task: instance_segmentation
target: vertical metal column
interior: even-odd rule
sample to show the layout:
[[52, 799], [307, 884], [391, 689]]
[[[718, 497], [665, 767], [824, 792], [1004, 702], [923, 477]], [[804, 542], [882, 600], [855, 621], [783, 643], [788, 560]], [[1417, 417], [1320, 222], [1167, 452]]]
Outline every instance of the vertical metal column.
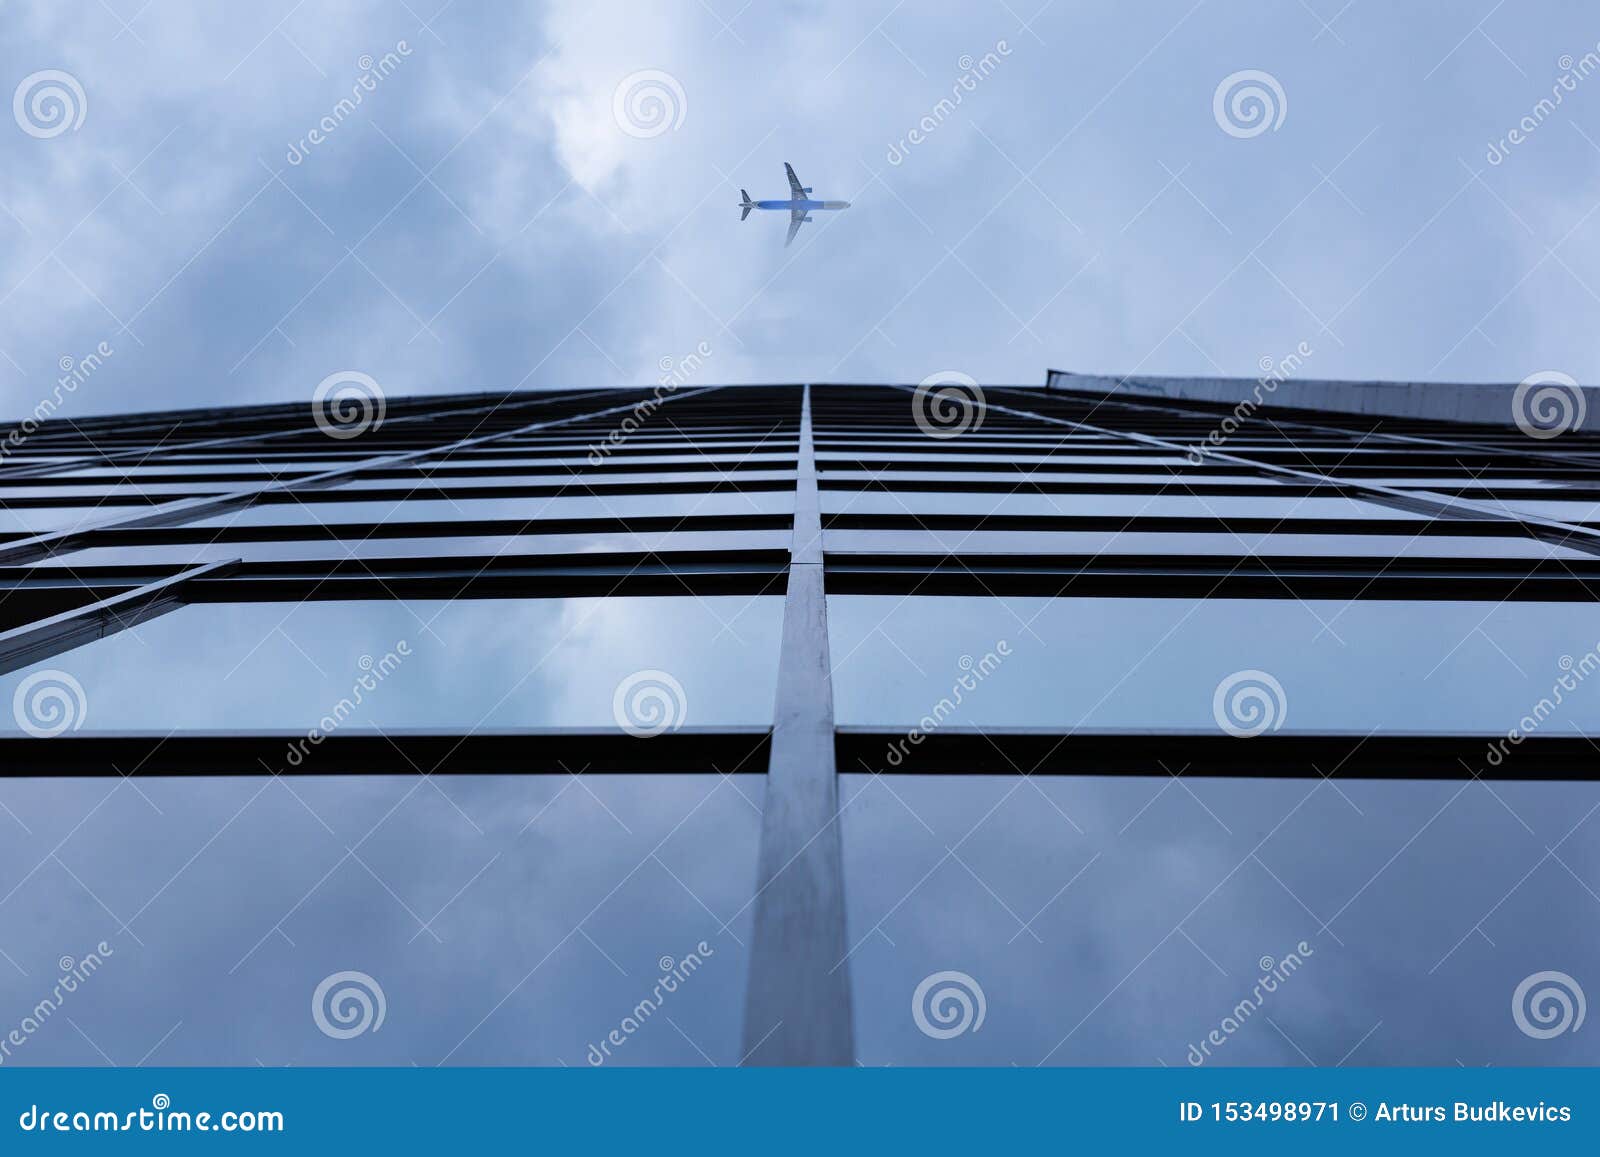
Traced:
[[851, 1065], [854, 1057], [831, 685], [831, 668], [823, 578], [821, 529], [812, 422], [811, 387], [806, 385], [802, 397], [791, 563], [789, 570], [772, 740], [759, 852], [758, 879], [744, 1030], [745, 1063], [765, 1065]]

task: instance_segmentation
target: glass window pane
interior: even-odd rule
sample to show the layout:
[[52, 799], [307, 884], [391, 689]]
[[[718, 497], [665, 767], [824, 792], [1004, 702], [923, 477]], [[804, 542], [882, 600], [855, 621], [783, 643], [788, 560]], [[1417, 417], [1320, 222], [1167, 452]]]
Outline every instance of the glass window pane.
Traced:
[[149, 473], [199, 475], [211, 473], [239, 474], [244, 473], [268, 475], [278, 473], [311, 474], [349, 464], [349, 460], [265, 459], [244, 459], [221, 457], [205, 462], [186, 462], [150, 456], [134, 467], [90, 467], [61, 472], [60, 477], [67, 477], [126, 480], [134, 482]]
[[748, 452], [741, 449], [707, 446], [702, 450], [637, 454], [609, 453], [599, 464], [591, 460], [587, 449], [579, 448], [568, 454], [554, 453], [550, 456], [537, 457], [499, 452], [462, 452], [428, 459], [424, 464], [430, 471], [442, 465], [457, 469], [470, 469], [474, 466], [517, 467], [533, 472], [557, 470], [561, 474], [572, 468], [579, 474], [596, 465], [608, 465], [614, 468], [657, 467], [663, 465], [674, 465], [682, 469], [751, 468], [751, 464], [787, 465], [792, 470], [795, 457], [794, 451]]
[[[1148, 467], [1142, 477], [1148, 477], [1153, 470], [1162, 474], [1189, 469], [1187, 459], [1181, 455], [1170, 456], [1135, 454], [1040, 453], [1022, 445], [1013, 450], [989, 453], [908, 451], [887, 451], [868, 445], [849, 453], [839, 450], [818, 455], [818, 468], [829, 472], [840, 462], [925, 462], [933, 469], [956, 460], [962, 463], [979, 462], [1025, 467], [1037, 464], [1047, 466], [1069, 465], [1078, 469], [1090, 464], [1110, 469]], [[1207, 471], [1206, 478], [1220, 476]]]
[[[1066, 777], [844, 776], [840, 785], [856, 1048], [865, 1065], [1378, 1065], [1589, 1064], [1596, 1054], [1580, 1033], [1536, 1041], [1515, 1030], [1508, 1005], [1518, 980], [1555, 964], [1577, 978], [1600, 971], [1600, 942], [1586, 918], [1552, 918], [1552, 913], [1594, 911], [1588, 882], [1600, 878], [1600, 825], [1582, 820], [1600, 807], [1600, 785], [1409, 782]], [[951, 1033], [964, 1019], [955, 992], [984, 993], [982, 1028]], [[924, 994], [924, 1032], [911, 1009], [925, 980], [950, 971], [972, 980], [937, 979]]]
[[848, 492], [823, 489], [819, 495], [824, 513], [927, 513], [1165, 516], [1196, 517], [1350, 518], [1415, 519], [1417, 514], [1348, 498], [1265, 497], [1173, 494], [1165, 495], [1126, 495], [1009, 493], [893, 492]]
[[1522, 537], [1367, 535], [1339, 534], [1179, 533], [1110, 531], [1076, 532], [1006, 531], [837, 530], [824, 532], [827, 550], [853, 552], [1061, 554], [1080, 555], [1119, 554], [1308, 556], [1441, 557], [1557, 558], [1594, 559], [1590, 553]]
[[1477, 478], [1461, 474], [1423, 475], [1419, 474], [1392, 477], [1376, 476], [1360, 476], [1356, 481], [1407, 488], [1441, 488], [1470, 490], [1508, 486], [1519, 488], [1539, 488], [1557, 491], [1570, 484], [1564, 480], [1539, 478], [1530, 476], [1522, 477], [1499, 474]]
[[128, 516], [143, 508], [108, 504], [97, 506], [8, 507], [0, 507], [0, 532], [34, 534], [73, 529], [81, 525], [114, 519], [119, 516]]
[[971, 482], [997, 482], [1025, 489], [1031, 483], [1085, 485], [1113, 484], [1134, 486], [1156, 490], [1166, 485], [1178, 491], [1183, 486], [1226, 486], [1261, 490], [1264, 494], [1281, 493], [1282, 484], [1271, 478], [1259, 475], [1210, 473], [1178, 483], [1165, 471], [1157, 473], [1092, 473], [1060, 472], [1041, 467], [1024, 474], [1014, 470], [940, 469], [931, 465], [927, 470], [837, 469], [825, 472], [823, 477], [830, 482], [902, 484], [912, 482], [930, 483], [930, 489], [944, 483], [955, 485]]
[[558, 518], [791, 513], [794, 495], [787, 491], [740, 493], [589, 496], [427, 499], [408, 500], [389, 495], [361, 501], [301, 501], [261, 504], [185, 524], [200, 527], [359, 523], [410, 521]]
[[[5, 836], [0, 842], [0, 945], [15, 966], [0, 959], [0, 1005], [19, 1017], [52, 990], [63, 955], [80, 962], [106, 944], [97, 969], [6, 1060], [6, 1065], [222, 1065], [569, 1065], [627, 1065], [694, 1065], [738, 1063], [764, 775], [533, 776], [142, 779], [113, 787], [104, 780], [8, 780], [3, 787]], [[364, 972], [384, 994], [382, 1029], [337, 1040], [321, 1031], [312, 1015], [313, 995], [326, 977], [344, 971]]]
[[1569, 523], [1583, 523], [1595, 520], [1600, 514], [1600, 502], [1584, 500], [1540, 500], [1530, 499], [1510, 500], [1479, 498], [1475, 500], [1494, 509], [1516, 513], [1531, 514]]
[[[771, 719], [783, 601], [778, 596], [673, 598], [486, 599], [192, 604], [0, 678], [0, 702], [13, 704], [19, 686], [35, 674], [63, 671], [81, 687], [82, 731], [227, 730], [310, 730], [331, 714], [347, 729], [467, 731], [478, 728], [555, 727], [618, 728], [613, 701], [620, 685], [638, 672], [665, 672], [664, 708], [688, 726], [767, 724]], [[0, 713], [0, 728], [11, 731], [52, 722], [41, 702], [37, 719], [23, 711]], [[33, 693], [48, 692], [61, 681], [41, 675]]]
[[722, 479], [744, 483], [793, 483], [793, 472], [752, 470], [746, 471], [720, 471], [708, 467], [698, 471], [649, 472], [582, 475], [563, 471], [538, 475], [493, 476], [462, 474], [443, 474], [431, 477], [411, 474], [396, 478], [361, 477], [357, 480], [363, 489], [411, 491], [423, 483], [487, 487], [513, 485], [571, 486], [576, 490], [587, 484], [597, 487], [631, 485], [659, 485], [708, 486]]
[[397, 538], [382, 537], [261, 542], [210, 542], [88, 548], [52, 556], [36, 566], [69, 569], [93, 566], [185, 565], [235, 559], [251, 562], [265, 560], [278, 561], [419, 558], [456, 556], [498, 558], [552, 554], [583, 554], [601, 556], [608, 553], [708, 550], [788, 550], [792, 536], [791, 531], [661, 532], [610, 534]]
[[[117, 496], [122, 489], [115, 485], [58, 485], [14, 483], [0, 485], [0, 499], [35, 497], [55, 498], [66, 497], [93, 499]], [[139, 483], [135, 493], [160, 494], [165, 502], [200, 494], [214, 494], [234, 487], [231, 483], [209, 486], [197, 486], [191, 482], [163, 482], [159, 483]]]
[[[1600, 666], [1600, 607], [1592, 604], [1234, 599], [999, 598], [830, 596], [829, 617], [837, 713], [841, 724], [911, 724], [947, 698], [959, 704], [949, 725], [1217, 731], [1220, 711], [1237, 728], [1256, 722], [1238, 714], [1264, 708], [1274, 730], [1505, 733], [1550, 699], [1545, 728], [1600, 734], [1600, 693], [1558, 689], [1559, 679], [1585, 677]], [[956, 692], [957, 680], [985, 672], [974, 689]]]

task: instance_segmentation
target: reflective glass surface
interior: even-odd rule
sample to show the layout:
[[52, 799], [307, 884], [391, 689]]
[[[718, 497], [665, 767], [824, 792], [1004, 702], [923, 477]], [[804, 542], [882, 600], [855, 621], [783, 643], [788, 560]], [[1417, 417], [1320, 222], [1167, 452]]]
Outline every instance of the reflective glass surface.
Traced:
[[1600, 514], [1600, 502], [1589, 500], [1522, 499], [1498, 500], [1484, 498], [1476, 500], [1491, 508], [1536, 515], [1565, 522], [1581, 523], [1595, 520]]
[[[926, 470], [828, 469], [823, 476], [831, 481], [845, 480], [859, 483], [886, 482], [926, 482], [934, 489], [940, 484], [959, 485], [966, 482], [997, 482], [1026, 487], [1030, 481], [1045, 484], [1097, 485], [1104, 484], [1140, 487], [1155, 490], [1173, 486], [1174, 477], [1165, 471], [1155, 473], [1109, 472], [1078, 473], [1054, 470], [1045, 464], [1020, 471], [1016, 469], [973, 470], [969, 469], [941, 469], [932, 463]], [[1281, 483], [1271, 478], [1257, 474], [1208, 473], [1203, 476], [1185, 479], [1190, 484], [1258, 489], [1268, 494], [1281, 489]]]
[[662, 701], [682, 726], [766, 724], [771, 718], [783, 601], [776, 597], [489, 599], [193, 604], [0, 678], [0, 700], [16, 709], [0, 715], [0, 731], [54, 726], [66, 710], [76, 731], [308, 730], [333, 713], [349, 729], [425, 729], [462, 732], [485, 728], [540, 727], [619, 728], [615, 699], [619, 686], [641, 672], [657, 672], [644, 682], [667, 688]]
[[740, 493], [487, 498], [405, 499], [386, 494], [361, 501], [314, 501], [260, 504], [186, 524], [196, 526], [248, 526], [412, 521], [559, 518], [788, 513], [794, 508], [792, 491]]
[[61, 472], [60, 477], [124, 479], [136, 483], [142, 474], [154, 472], [171, 474], [240, 473], [270, 474], [276, 472], [307, 474], [319, 472], [350, 464], [353, 459], [330, 459], [320, 460], [299, 458], [276, 460], [241, 459], [222, 456], [204, 461], [164, 458], [154, 455], [135, 466], [121, 467], [87, 467]]
[[[112, 496], [128, 492], [114, 482], [97, 485], [76, 485], [17, 482], [4, 484], [0, 491], [0, 499], [11, 497], [76, 497], [90, 499]], [[198, 485], [192, 482], [138, 482], [135, 493], [162, 494], [167, 500], [194, 494], [210, 494], [231, 488], [233, 484]]]
[[18, 533], [37, 534], [60, 530], [70, 530], [82, 525], [132, 514], [144, 508], [107, 504], [99, 506], [41, 507], [0, 507], [0, 533]]
[[1041, 494], [1024, 492], [1020, 482], [1018, 491], [1007, 493], [895, 492], [849, 492], [824, 490], [819, 493], [823, 512], [903, 514], [907, 512], [981, 514], [1104, 515], [1136, 516], [1318, 518], [1416, 518], [1414, 513], [1347, 498], [1316, 498], [1285, 496], [1228, 496], [1183, 494], [1147, 495]]
[[[653, 472], [643, 468], [639, 471], [584, 475], [580, 472], [561, 470], [516, 475], [512, 478], [502, 475], [475, 475], [450, 472], [433, 477], [432, 483], [482, 487], [511, 484], [581, 487], [586, 484], [602, 486], [673, 484], [683, 486], [708, 486], [722, 479], [746, 482], [782, 482], [793, 478], [793, 471], [759, 470], [720, 471], [713, 466], [702, 464], [703, 468]], [[378, 490], [412, 490], [425, 481], [424, 477], [407, 475], [399, 478], [360, 477], [355, 481], [363, 488]]]
[[[63, 957], [101, 956], [99, 966], [8, 1058], [5, 1065], [589, 1065], [737, 1064], [764, 776], [674, 775], [232, 778], [51, 781], [11, 779], [0, 785], [0, 950], [0, 1004], [15, 1025], [55, 984]], [[318, 1027], [343, 1030], [334, 1000], [357, 992], [382, 993], [382, 1024], [341, 1040]], [[340, 972], [365, 975], [336, 982], [314, 1003], [320, 985]]]
[[[1580, 603], [1507, 603], [1228, 599], [997, 598], [830, 596], [829, 617], [837, 715], [843, 724], [911, 724], [923, 717], [979, 666], [986, 672], [946, 722], [953, 726], [1217, 730], [1225, 719], [1241, 729], [1256, 725], [1258, 708], [1273, 730], [1497, 733], [1507, 731], [1547, 698], [1556, 705], [1541, 722], [1549, 730], [1600, 732], [1600, 606]], [[1576, 685], [1557, 692], [1563, 676]]]
[[1105, 554], [1259, 556], [1486, 557], [1541, 559], [1548, 558], [1591, 559], [1595, 556], [1573, 548], [1556, 546], [1525, 537], [1368, 535], [1350, 534], [1263, 534], [1251, 532], [1193, 533], [1006, 531], [834, 530], [825, 532], [825, 547], [838, 552], [979, 553], [1100, 555]]
[[791, 531], [775, 531], [649, 532], [630, 534], [542, 535], [403, 538], [381, 537], [259, 542], [224, 542], [122, 546], [81, 549], [42, 560], [39, 567], [65, 569], [90, 566], [183, 565], [232, 559], [259, 561], [375, 559], [464, 556], [502, 559], [515, 556], [554, 554], [582, 554], [602, 556], [608, 553], [707, 550], [788, 550]]
[[701, 450], [689, 450], [682, 453], [611, 454], [603, 464], [592, 461], [586, 448], [551, 453], [547, 456], [529, 456], [499, 453], [458, 453], [428, 458], [423, 465], [430, 470], [441, 465], [456, 469], [470, 469], [476, 464], [500, 469], [513, 466], [534, 473], [551, 471], [583, 473], [600, 465], [629, 470], [666, 466], [673, 469], [706, 469], [748, 467], [753, 463], [792, 466], [795, 458], [794, 450], [748, 451], [737, 448], [719, 448], [708, 446]]
[[1374, 1065], [1595, 1064], [1600, 1048], [1582, 1032], [1539, 1041], [1517, 1031], [1508, 1006], [1517, 983], [1557, 961], [1575, 977], [1600, 971], [1592, 882], [1600, 878], [1600, 785], [1065, 777], [877, 777], [845, 773], [840, 783], [856, 1048], [864, 1065]]

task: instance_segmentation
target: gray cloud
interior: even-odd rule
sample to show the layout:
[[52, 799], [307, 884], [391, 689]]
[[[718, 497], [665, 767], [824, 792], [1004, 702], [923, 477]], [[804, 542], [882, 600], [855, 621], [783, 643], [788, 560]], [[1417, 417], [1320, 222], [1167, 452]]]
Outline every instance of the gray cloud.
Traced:
[[[1319, 376], [1515, 380], [1546, 367], [1593, 379], [1584, 187], [1596, 161], [1597, 94], [1584, 84], [1499, 166], [1485, 153], [1598, 37], [1578, 4], [1546, 6], [1534, 22], [1505, 11], [1482, 24], [1348, 7], [1325, 30], [1306, 8], [1164, 4], [1129, 15], [1051, 4], [1026, 28], [1006, 5], [813, 6], [714, 13], [700, 5], [553, 4], [525, 13], [429, 12], [369, 4], [223, 16], [203, 5], [147, 6], [124, 31], [108, 11], [10, 4], [9, 85], [38, 68], [64, 68], [81, 80], [90, 106], [83, 128], [50, 140], [0, 133], [0, 350], [0, 388], [12, 413], [28, 411], [53, 381], [55, 363], [108, 339], [118, 352], [102, 378], [69, 399], [67, 416], [166, 405], [303, 398], [329, 371], [361, 367], [392, 393], [652, 381], [659, 361], [711, 344], [706, 380], [913, 379], [954, 367], [989, 380], [1038, 381], [1046, 364], [1115, 372], [1255, 372], [1259, 360], [1310, 342]], [[786, 158], [816, 187], [856, 203], [784, 252], [770, 221], [736, 221], [736, 188], [776, 189]], [[1277, 131], [1235, 140], [1212, 122], [1212, 90], [1241, 68], [1269, 70], [1285, 89], [1289, 111]], [[624, 135], [611, 117], [615, 84], [646, 67], [671, 72], [686, 95], [681, 127], [648, 140]], [[297, 166], [285, 155], [353, 89], [364, 53], [379, 57], [404, 40], [412, 52]], [[899, 165], [887, 153], [957, 85], [962, 63], [1005, 41], [1008, 54]]]

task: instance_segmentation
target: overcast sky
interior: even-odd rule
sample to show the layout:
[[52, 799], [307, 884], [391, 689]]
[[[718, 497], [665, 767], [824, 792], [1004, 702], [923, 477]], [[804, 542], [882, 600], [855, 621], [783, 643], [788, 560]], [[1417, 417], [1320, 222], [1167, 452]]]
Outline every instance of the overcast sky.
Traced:
[[[586, 0], [486, 9], [437, 1], [228, 7], [168, 0], [71, 4], [0, 0], [0, 53], [8, 89], [39, 70], [65, 70], [81, 87], [81, 124], [0, 134], [0, 406], [21, 414], [51, 390], [59, 363], [109, 343], [115, 354], [62, 408], [67, 416], [138, 408], [305, 398], [332, 371], [369, 372], [388, 393], [649, 382], [704, 342], [712, 351], [699, 381], [913, 380], [950, 368], [992, 381], [1039, 383], [1047, 366], [1116, 373], [1259, 373], [1258, 362], [1311, 346], [1303, 373], [1320, 377], [1514, 381], [1548, 368], [1596, 381], [1595, 173], [1600, 172], [1600, 79], [1577, 78], [1548, 116], [1533, 110], [1600, 38], [1590, 5], [1439, 3], [1010, 3], [688, 1], [627, 6]], [[738, 190], [783, 197], [786, 159], [821, 196], [852, 200], [850, 211], [820, 215], [786, 251], [776, 214], [738, 222]], [[1213, 101], [1220, 81], [1244, 69], [1271, 74], [1274, 125], [1218, 126]], [[656, 136], [623, 132], [613, 99], [624, 77], [656, 69], [672, 109]], [[385, 52], [397, 61], [347, 116], [335, 110]], [[1488, 150], [1528, 115], [1541, 123], [1493, 165]], [[319, 144], [307, 139], [325, 116], [338, 123]], [[964, 61], [987, 75], [961, 88]]]

